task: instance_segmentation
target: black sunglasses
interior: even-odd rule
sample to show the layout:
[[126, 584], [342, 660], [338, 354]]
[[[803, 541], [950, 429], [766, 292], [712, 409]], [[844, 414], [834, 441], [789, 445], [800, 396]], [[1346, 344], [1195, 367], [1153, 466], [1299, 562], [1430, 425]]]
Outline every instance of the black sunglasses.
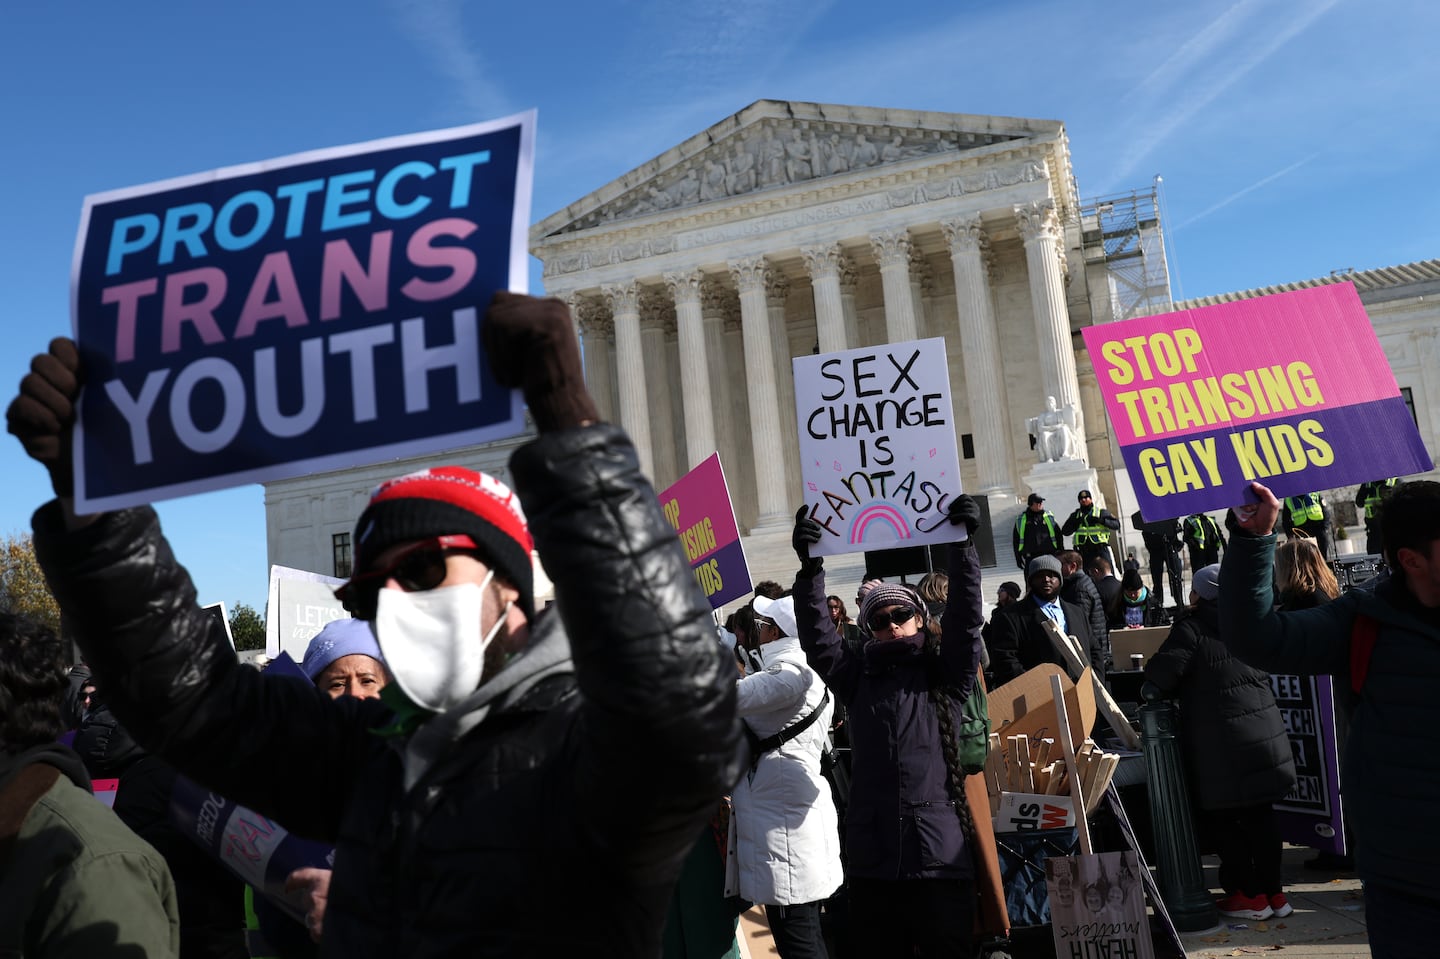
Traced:
[[892, 626], [902, 626], [920, 614], [916, 609], [907, 605], [902, 605], [891, 608], [889, 612], [878, 611], [870, 617], [868, 624], [872, 632], [877, 632]]
[[429, 591], [444, 581], [447, 572], [445, 556], [457, 551], [476, 551], [478, 545], [468, 535], [446, 535], [420, 541], [400, 553], [384, 568], [355, 575], [335, 590], [334, 595], [355, 618], [370, 620], [376, 616], [379, 590], [392, 578], [406, 592]]

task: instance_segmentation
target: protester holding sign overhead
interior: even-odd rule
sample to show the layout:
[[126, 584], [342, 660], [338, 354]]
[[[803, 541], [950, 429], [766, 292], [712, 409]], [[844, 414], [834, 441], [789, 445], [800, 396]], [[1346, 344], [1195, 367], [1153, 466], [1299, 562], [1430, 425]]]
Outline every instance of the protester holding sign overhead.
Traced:
[[1268, 487], [1256, 482], [1249, 487], [1258, 501], [1236, 507], [1235, 525], [1221, 570], [1221, 620], [1227, 644], [1245, 662], [1278, 673], [1333, 676], [1358, 693], [1343, 762], [1346, 807], [1356, 834], [1356, 869], [1364, 884], [1370, 952], [1379, 959], [1428, 955], [1440, 917], [1440, 888], [1434, 881], [1434, 864], [1440, 861], [1440, 834], [1414, 825], [1440, 819], [1440, 767], [1433, 761], [1432, 734], [1440, 720], [1440, 699], [1430, 678], [1440, 674], [1440, 483], [1416, 480], [1401, 487], [1387, 500], [1381, 519], [1391, 574], [1372, 589], [1350, 590], [1332, 602], [1310, 609], [1282, 612], [1274, 610], [1272, 581], [1276, 526], [1283, 506]]
[[848, 710], [853, 764], [846, 832], [847, 869], [851, 914], [868, 920], [854, 923], [855, 956], [917, 955], [929, 959], [968, 955], [976, 900], [975, 821], [964, 794], [965, 771], [959, 758], [960, 708], [974, 690], [980, 658], [983, 611], [979, 559], [972, 542], [981, 518], [975, 500], [962, 495], [947, 503], [948, 523], [966, 528], [967, 539], [950, 547], [949, 590], [945, 614], [937, 625], [916, 590], [903, 584], [879, 583], [864, 594], [859, 617], [871, 636], [859, 655], [845, 645], [826, 610], [823, 560], [809, 553], [826, 533], [803, 507], [797, 515], [793, 541], [800, 563], [794, 590], [800, 641], [809, 662]]
[[[206, 620], [149, 507], [78, 517], [71, 507], [70, 429], [82, 373], [73, 343], [62, 339], [37, 358], [8, 414], [9, 428], [49, 471], [58, 497], [34, 516], [36, 554], [78, 642], [132, 733], [179, 768], [297, 832], [337, 844], [321, 952], [338, 956], [655, 956], [674, 879], [695, 837], [739, 772], [734, 679], [680, 545], [622, 430], [600, 423], [584, 382], [572, 320], [560, 302], [497, 293], [482, 325], [491, 370], [502, 384], [522, 389], [540, 435], [512, 458], [519, 496], [495, 479], [460, 468], [429, 469], [382, 485], [356, 525], [356, 570], [343, 595], [354, 614], [373, 621], [392, 680], [383, 700], [328, 697], [309, 686], [246, 669]], [[531, 543], [544, 559], [559, 600], [551, 610], [534, 609]]]

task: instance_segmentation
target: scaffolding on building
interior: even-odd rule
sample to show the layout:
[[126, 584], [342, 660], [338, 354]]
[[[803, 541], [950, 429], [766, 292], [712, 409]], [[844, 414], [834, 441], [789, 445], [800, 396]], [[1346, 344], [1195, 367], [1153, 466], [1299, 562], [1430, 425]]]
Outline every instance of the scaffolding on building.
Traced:
[[1172, 305], [1171, 287], [1160, 214], [1159, 177], [1149, 190], [1101, 197], [1082, 203], [1080, 214], [1082, 244], [1087, 267], [1104, 266], [1107, 304], [1093, 302], [1098, 290], [1092, 290], [1092, 309], [1098, 307], [1094, 322], [1107, 322], [1169, 311]]

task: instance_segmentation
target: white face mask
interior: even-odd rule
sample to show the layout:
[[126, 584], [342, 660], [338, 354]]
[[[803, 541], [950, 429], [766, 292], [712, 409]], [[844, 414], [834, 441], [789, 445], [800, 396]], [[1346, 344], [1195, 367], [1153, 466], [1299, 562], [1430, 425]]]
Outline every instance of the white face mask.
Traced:
[[507, 618], [511, 604], [507, 602], [491, 628], [481, 636], [484, 591], [494, 574], [492, 570], [479, 585], [471, 583], [418, 592], [382, 588], [379, 593], [375, 625], [377, 639], [391, 675], [412, 702], [427, 710], [442, 712], [461, 702], [477, 688], [483, 675], [485, 651]]

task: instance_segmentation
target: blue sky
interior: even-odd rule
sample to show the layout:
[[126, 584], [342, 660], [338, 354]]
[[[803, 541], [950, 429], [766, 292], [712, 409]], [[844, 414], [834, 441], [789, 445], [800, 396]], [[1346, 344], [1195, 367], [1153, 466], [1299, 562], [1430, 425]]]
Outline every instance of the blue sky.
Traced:
[[[5, 5], [0, 15], [0, 281], [0, 387], [7, 402], [31, 355], [68, 330], [69, 269], [82, 199], [87, 194], [299, 151], [485, 120], [536, 106], [539, 116], [534, 216], [537, 220], [760, 98], [1056, 119], [1066, 123], [1081, 196], [1141, 189], [1162, 174], [1176, 296], [1192, 297], [1440, 256], [1440, 197], [1431, 176], [1440, 142], [1433, 102], [1440, 71], [1432, 46], [1440, 30], [1440, 6], [1419, 0], [1249, 0], [1176, 4], [1023, 0], [881, 4], [844, 0], [733, 0], [707, 8], [650, 0], [506, 5], [456, 0], [251, 0], [245, 4], [64, 2]], [[253, 486], [160, 504], [165, 528], [205, 602], [264, 604], [267, 575], [262, 489]], [[26, 531], [32, 509], [50, 495], [46, 477], [10, 437], [0, 437], [0, 534]]]

